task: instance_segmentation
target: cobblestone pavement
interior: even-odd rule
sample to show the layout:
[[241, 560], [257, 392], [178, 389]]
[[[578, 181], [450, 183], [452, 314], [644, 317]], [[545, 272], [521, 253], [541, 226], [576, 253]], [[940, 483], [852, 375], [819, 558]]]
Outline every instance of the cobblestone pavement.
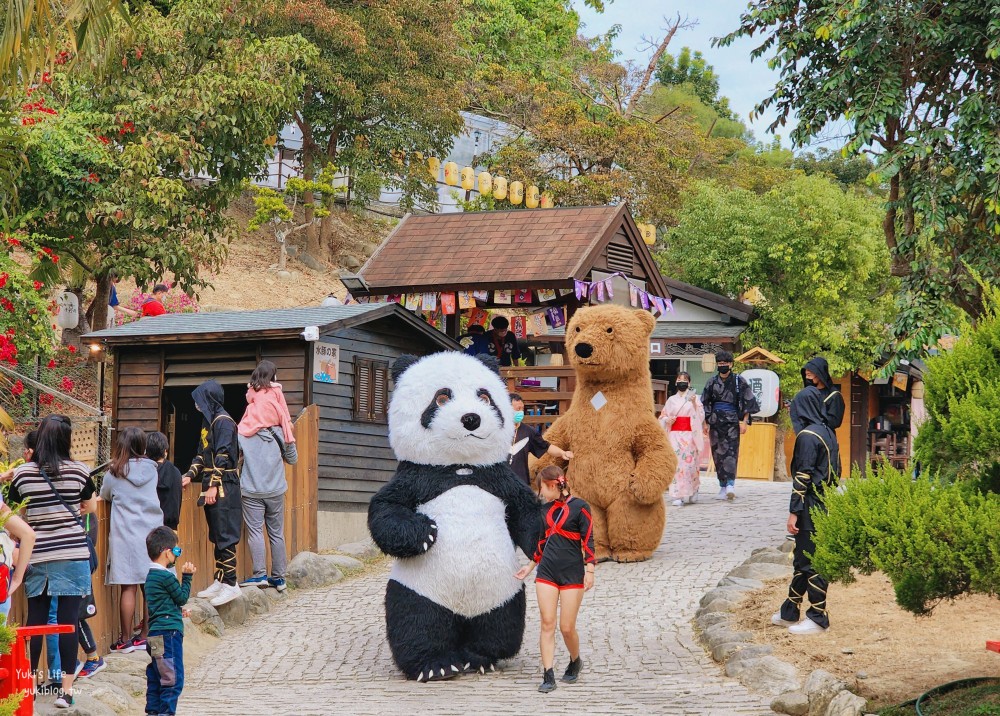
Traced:
[[[750, 695], [738, 682], [725, 678], [694, 638], [691, 622], [701, 596], [756, 547], [778, 544], [783, 536], [789, 485], [738, 481], [735, 503], [714, 501], [714, 479], [704, 480], [700, 503], [680, 508], [669, 507], [664, 541], [650, 561], [632, 565], [599, 564], [595, 588], [585, 597], [579, 621], [585, 670], [578, 685], [561, 685], [554, 694], [543, 696], [535, 691], [540, 678], [537, 641], [538, 619], [533, 590], [529, 585], [528, 622], [522, 652], [497, 673], [429, 684], [406, 682], [395, 669], [384, 636], [383, 603], [387, 566], [326, 589], [298, 592], [271, 613], [242, 628], [232, 630], [187, 676], [180, 713], [207, 715], [422, 714], [552, 714], [677, 714], [718, 715], [771, 713], [765, 700]], [[563, 643], [557, 641], [557, 677], [568, 661]]]

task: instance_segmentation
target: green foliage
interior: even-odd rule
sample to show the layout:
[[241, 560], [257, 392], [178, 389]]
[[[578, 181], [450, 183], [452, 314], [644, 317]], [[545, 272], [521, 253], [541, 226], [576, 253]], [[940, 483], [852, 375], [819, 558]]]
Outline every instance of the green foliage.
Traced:
[[919, 431], [915, 445], [917, 458], [938, 470], [947, 478], [981, 478], [984, 486], [1000, 487], [1000, 287], [985, 287], [986, 312], [973, 329], [967, 327], [953, 349], [929, 359], [925, 386], [925, 402], [928, 418]]
[[890, 3], [861, 0], [850, 3], [833, 0], [755, 0], [741, 18], [741, 27], [721, 41], [726, 45], [742, 37], [759, 36], [761, 42], [752, 57], [768, 57], [768, 65], [781, 73], [773, 93], [758, 106], [758, 114], [766, 109], [777, 111], [776, 129], [794, 116], [798, 122], [791, 136], [800, 147], [829, 129], [846, 133], [845, 155], [873, 154], [880, 182], [888, 186], [883, 237], [891, 253], [893, 274], [903, 278], [903, 289], [912, 296], [929, 296], [920, 302], [924, 314], [909, 317], [907, 327], [896, 333], [933, 335], [942, 323], [941, 307], [947, 302], [976, 318], [983, 310], [982, 291], [974, 276], [977, 271], [988, 284], [1000, 280], [1000, 136], [996, 131], [1000, 109], [1000, 0], [956, 0], [947, 3], [912, 0]]
[[788, 361], [783, 370], [797, 382], [799, 368], [816, 353], [828, 358], [833, 376], [871, 364], [886, 337], [892, 309], [892, 284], [888, 276], [888, 255], [879, 233], [879, 211], [871, 200], [843, 190], [836, 183], [822, 176], [798, 176], [760, 194], [744, 189], [728, 189], [706, 182], [698, 184], [684, 202], [677, 226], [665, 234], [665, 248], [655, 255], [666, 274], [735, 298], [755, 286], [765, 299], [756, 305], [757, 316], [742, 337], [746, 345], [762, 345]]
[[[0, 361], [16, 366], [18, 360], [39, 355], [47, 355], [52, 351], [53, 341], [52, 319], [42, 283], [37, 285], [26, 270], [13, 256], [14, 246], [3, 240], [3, 235], [0, 231]], [[44, 258], [35, 260], [36, 266], [43, 262], [51, 266], [51, 261], [46, 254], [41, 254]], [[13, 344], [17, 351], [9, 355], [8, 340]]]
[[684, 84], [654, 87], [652, 92], [643, 100], [643, 112], [647, 117], [658, 118], [670, 112], [679, 112], [693, 120], [705, 132], [710, 132], [713, 137], [745, 139], [749, 137], [749, 131], [746, 126], [734, 118], [730, 113], [722, 114], [709, 103], [705, 102], [693, 89], [691, 85]]
[[872, 161], [866, 156], [849, 155], [833, 152], [826, 148], [821, 148], [814, 152], [807, 152], [794, 156], [789, 166], [802, 170], [806, 175], [821, 174], [829, 176], [837, 180], [843, 188], [854, 187], [884, 194], [883, 187], [877, 184], [873, 186], [873, 175], [876, 168]]
[[815, 511], [816, 547], [813, 563], [819, 572], [832, 581], [848, 583], [853, 580], [852, 568], [868, 575], [878, 569], [892, 580], [899, 605], [916, 614], [928, 614], [941, 600], [954, 598], [967, 593], [1000, 594], [1000, 546], [995, 538], [1000, 520], [1000, 495], [978, 491], [969, 483], [946, 483], [926, 478], [912, 480], [909, 475], [887, 468], [876, 474], [854, 475], [841, 495], [832, 491], [826, 495], [827, 513]]
[[719, 96], [719, 79], [712, 66], [708, 64], [699, 50], [692, 53], [690, 47], [683, 47], [676, 58], [668, 52], [664, 54], [656, 70], [656, 79], [660, 84], [670, 87], [686, 86], [705, 105], [711, 107], [722, 119], [735, 120], [735, 115], [729, 107], [729, 98]]

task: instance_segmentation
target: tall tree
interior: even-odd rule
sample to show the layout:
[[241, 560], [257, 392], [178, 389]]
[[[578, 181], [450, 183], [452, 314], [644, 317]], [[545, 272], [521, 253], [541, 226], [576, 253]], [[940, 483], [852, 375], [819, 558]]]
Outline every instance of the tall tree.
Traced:
[[[105, 324], [111, 271], [148, 283], [170, 272], [183, 288], [196, 289], [204, 283], [198, 270], [218, 266], [233, 228], [222, 211], [241, 191], [245, 180], [264, 171], [269, 151], [266, 141], [288, 116], [304, 84], [300, 65], [311, 58], [311, 47], [300, 37], [248, 40], [244, 35], [247, 7], [231, 0], [179, 0], [163, 13], [149, 6], [136, 9], [127, 35], [119, 35], [122, 71], [113, 77], [57, 72], [33, 89], [20, 118], [29, 163], [20, 178], [22, 201], [11, 221], [26, 245], [70, 258], [97, 281], [97, 292], [89, 311], [92, 326]], [[66, 263], [42, 266], [38, 278], [53, 278]]]
[[685, 45], [676, 57], [668, 53], [664, 54], [657, 68], [655, 78], [661, 84], [668, 87], [678, 87], [687, 85], [694, 94], [705, 104], [712, 107], [722, 118], [732, 120], [736, 118], [729, 106], [729, 98], [719, 95], [719, 79], [714, 70], [713, 66], [709, 65], [700, 51], [693, 51]]
[[[436, 202], [437, 195], [419, 155], [446, 155], [460, 127], [462, 62], [455, 53], [460, 0], [373, 0], [361, 3], [338, 0], [275, 0], [267, 6], [269, 21], [262, 31], [267, 35], [301, 34], [320, 50], [308, 67], [306, 84], [294, 120], [302, 134], [301, 160], [306, 181], [313, 179], [330, 163], [349, 174], [349, 198], [361, 204], [377, 197], [382, 187], [401, 190], [403, 207]], [[319, 256], [331, 250], [332, 228], [328, 221], [322, 221], [318, 231], [312, 225], [307, 233], [307, 251]], [[311, 201], [307, 206], [306, 221], [312, 222]]]
[[901, 332], [922, 335], [931, 342], [941, 331], [941, 301], [952, 302], [974, 319], [983, 312], [982, 291], [975, 274], [992, 283], [1000, 277], [1000, 136], [996, 131], [1000, 118], [1000, 0], [907, 0], [891, 3], [863, 0], [847, 4], [836, 0], [756, 0], [742, 16], [740, 28], [720, 41], [726, 46], [741, 37], [760, 36], [762, 41], [751, 56], [764, 58], [781, 76], [772, 94], [760, 103], [757, 114], [769, 109], [778, 113], [771, 130], [796, 117], [792, 140], [801, 146], [829, 131], [845, 135], [844, 153], [874, 155], [880, 178], [889, 185], [882, 226], [894, 276], [902, 278], [905, 291], [925, 298], [926, 314], [917, 317]]

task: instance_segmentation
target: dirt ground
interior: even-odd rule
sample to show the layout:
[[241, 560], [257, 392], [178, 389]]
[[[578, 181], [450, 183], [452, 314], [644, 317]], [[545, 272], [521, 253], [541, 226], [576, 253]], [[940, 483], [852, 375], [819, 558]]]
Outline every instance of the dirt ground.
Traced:
[[[773, 645], [775, 656], [796, 666], [803, 677], [815, 669], [824, 669], [837, 675], [855, 692], [869, 699], [872, 706], [886, 706], [914, 698], [932, 687], [957, 679], [1000, 674], [1000, 654], [985, 650], [986, 641], [1000, 638], [1000, 600], [984, 596], [972, 596], [939, 605], [929, 617], [916, 617], [896, 606], [891, 584], [883, 574], [873, 574], [847, 586], [835, 584], [829, 589], [828, 604], [831, 616], [831, 629], [821, 636], [795, 638], [783, 628], [770, 626], [770, 618], [787, 594], [787, 583], [783, 581], [770, 582], [764, 589], [749, 594], [736, 612], [737, 630], [753, 632], [756, 643]], [[868, 675], [865, 679], [857, 678], [859, 672]]]

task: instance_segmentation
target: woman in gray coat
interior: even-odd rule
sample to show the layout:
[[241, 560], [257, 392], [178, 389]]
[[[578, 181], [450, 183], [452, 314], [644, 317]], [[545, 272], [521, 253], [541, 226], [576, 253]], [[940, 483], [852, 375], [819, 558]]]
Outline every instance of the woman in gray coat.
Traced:
[[148, 615], [145, 608], [140, 635], [132, 637], [138, 587], [145, 582], [150, 563], [146, 548], [146, 538], [150, 531], [164, 523], [157, 492], [158, 476], [156, 463], [144, 456], [146, 439], [143, 431], [136, 427], [129, 427], [119, 432], [113, 451], [110, 468], [104, 477], [99, 497], [111, 503], [109, 563], [106, 584], [121, 585], [120, 608], [121, 637], [110, 649], [122, 653], [128, 653], [134, 650], [145, 650], [148, 630]]

